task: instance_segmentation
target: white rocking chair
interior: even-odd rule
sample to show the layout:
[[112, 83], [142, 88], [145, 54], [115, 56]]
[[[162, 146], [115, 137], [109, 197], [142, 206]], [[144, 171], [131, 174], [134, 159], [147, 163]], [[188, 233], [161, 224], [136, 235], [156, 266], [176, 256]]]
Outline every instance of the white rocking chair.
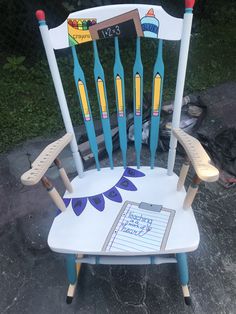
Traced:
[[[200, 181], [212, 182], [218, 180], [218, 170], [210, 164], [210, 159], [198, 141], [181, 130], [179, 126], [192, 20], [194, 0], [186, 0], [186, 7], [183, 19], [174, 18], [166, 13], [160, 6], [128, 4], [98, 7], [72, 13], [64, 23], [57, 27], [49, 30], [45, 20], [45, 13], [37, 10], [36, 14], [65, 127], [67, 133], [61, 138], [47, 147], [32, 164], [32, 168], [21, 176], [22, 184], [33, 185], [41, 180], [59, 211], [51, 227], [48, 238], [48, 244], [53, 251], [67, 254], [67, 267], [69, 284], [67, 303], [72, 302], [81, 263], [120, 264], [150, 264], [177, 263], [184, 297], [187, 304], [191, 303], [188, 285], [188, 271], [186, 253], [197, 249], [199, 242], [199, 231], [191, 206], [198, 189]], [[172, 128], [167, 169], [153, 166], [157, 148], [164, 73], [162, 54], [163, 40], [181, 40]], [[63, 48], [72, 49], [74, 64], [74, 78], [90, 146], [96, 163], [96, 169], [84, 172], [55, 56], [54, 50]], [[155, 38], [159, 41], [157, 55], [153, 71], [153, 82], [150, 136], [150, 166], [141, 166], [143, 82], [143, 69], [140, 46], [142, 37]], [[114, 167], [112, 157], [113, 149], [104, 71], [100, 62], [96, 40], [113, 38], [115, 51], [114, 78], [120, 145], [124, 167]], [[106, 148], [111, 168], [100, 168], [97, 142], [84, 74], [79, 62], [75, 46], [90, 41], [94, 51], [94, 72], [97, 95]], [[126, 113], [124, 74], [119, 48], [119, 37], [136, 37], [136, 56], [133, 69], [134, 136], [137, 166], [127, 166], [126, 156], [127, 152]], [[70, 183], [58, 156], [68, 143], [70, 147], [78, 174]], [[53, 161], [57, 166], [66, 189], [62, 199], [45, 174]], [[187, 156], [180, 173], [179, 178], [173, 171], [176, 151], [177, 139], [184, 148]], [[196, 174], [186, 194], [184, 183], [191, 162]]]

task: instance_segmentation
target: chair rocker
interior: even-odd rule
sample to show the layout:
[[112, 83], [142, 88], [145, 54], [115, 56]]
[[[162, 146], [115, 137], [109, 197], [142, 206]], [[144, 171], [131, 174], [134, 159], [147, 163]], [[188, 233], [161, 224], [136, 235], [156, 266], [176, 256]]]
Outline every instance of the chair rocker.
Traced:
[[[44, 12], [40, 10], [36, 12], [40, 30], [66, 131], [64, 136], [46, 147], [32, 164], [32, 168], [21, 176], [21, 180], [24, 185], [33, 185], [41, 181], [58, 209], [58, 213], [53, 222], [48, 237], [48, 244], [53, 251], [66, 254], [69, 287], [67, 295], [67, 303], [71, 302], [74, 295], [81, 263], [100, 264], [152, 264], [177, 263], [182, 289], [186, 304], [190, 304], [190, 296], [188, 286], [188, 278], [187, 253], [196, 250], [199, 244], [199, 231], [191, 206], [198, 189], [200, 181], [214, 182], [218, 179], [218, 170], [210, 164], [210, 159], [197, 139], [179, 129], [180, 117], [192, 21], [194, 0], [185, 0], [185, 13], [183, 19], [175, 18], [167, 14], [160, 6], [136, 4], [113, 5], [93, 8], [72, 13], [64, 23], [57, 27], [49, 30], [45, 18]], [[157, 147], [164, 74], [164, 66], [162, 52], [164, 40], [181, 40], [173, 118], [167, 169], [154, 166]], [[96, 163], [96, 169], [84, 171], [60, 76], [54, 51], [65, 48], [72, 51], [74, 66], [74, 80], [91, 150]], [[143, 88], [143, 68], [140, 49], [142, 37], [149, 37], [158, 39], [157, 54], [153, 72], [150, 136], [150, 164], [146, 166], [141, 165]], [[123, 167], [113, 166], [113, 149], [105, 77], [102, 65], [100, 61], [96, 40], [109, 39], [114, 41], [115, 59], [113, 71], [120, 145], [122, 155]], [[136, 50], [133, 74], [134, 145], [136, 154], [136, 166], [127, 166], [127, 141], [124, 72], [119, 49], [119, 37], [125, 38], [136, 37]], [[110, 164], [110, 168], [101, 168], [98, 156], [98, 148], [93, 120], [84, 73], [79, 61], [76, 45], [89, 41], [94, 53], [94, 77], [106, 149]], [[70, 182], [58, 156], [68, 143], [70, 147], [78, 175]], [[67, 191], [62, 198], [46, 176], [46, 172], [54, 161]], [[186, 155], [179, 177], [173, 172], [176, 152], [177, 140], [184, 147]], [[190, 162], [196, 172], [192, 183], [186, 193], [184, 185]]]

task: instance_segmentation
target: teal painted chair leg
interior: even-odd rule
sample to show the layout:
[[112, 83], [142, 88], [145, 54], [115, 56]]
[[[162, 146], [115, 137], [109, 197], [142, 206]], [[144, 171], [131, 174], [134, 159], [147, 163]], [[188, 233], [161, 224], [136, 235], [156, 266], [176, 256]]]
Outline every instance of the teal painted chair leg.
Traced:
[[75, 290], [76, 288], [78, 271], [77, 270], [76, 263], [76, 259], [75, 255], [71, 254], [67, 254], [66, 259], [66, 263], [67, 275], [69, 283], [69, 287], [68, 289], [66, 301], [68, 305], [69, 304], [72, 302], [74, 295]]
[[187, 254], [185, 253], [177, 253], [176, 255], [177, 263], [179, 274], [181, 284], [184, 297], [184, 298], [186, 305], [191, 305], [191, 300], [189, 291], [188, 287], [189, 277], [188, 267], [187, 258]]

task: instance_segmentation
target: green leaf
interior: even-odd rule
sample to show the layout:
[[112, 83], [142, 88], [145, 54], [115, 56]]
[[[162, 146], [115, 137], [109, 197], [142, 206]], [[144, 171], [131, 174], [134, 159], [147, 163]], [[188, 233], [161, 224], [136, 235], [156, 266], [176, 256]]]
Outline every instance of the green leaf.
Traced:
[[26, 58], [25, 56], [21, 56], [16, 58], [18, 64], [20, 64], [24, 62]]
[[11, 68], [11, 64], [7, 63], [3, 65], [3, 69], [6, 70], [10, 68]]
[[26, 67], [24, 65], [20, 65], [18, 68], [19, 70], [24, 71], [26, 70]]

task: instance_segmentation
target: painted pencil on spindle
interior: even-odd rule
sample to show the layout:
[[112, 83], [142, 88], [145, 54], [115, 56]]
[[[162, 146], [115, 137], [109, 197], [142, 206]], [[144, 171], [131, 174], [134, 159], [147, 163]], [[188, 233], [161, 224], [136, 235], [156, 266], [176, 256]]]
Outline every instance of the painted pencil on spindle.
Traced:
[[164, 66], [162, 54], [163, 50], [163, 41], [160, 39], [158, 44], [156, 61], [155, 62], [153, 72], [153, 80], [152, 105], [151, 118], [150, 135], [150, 157], [151, 169], [154, 169], [155, 157], [158, 145], [159, 133], [160, 118], [162, 98], [163, 85], [164, 73]]
[[90, 121], [91, 119], [90, 113], [87, 101], [87, 98], [85, 92], [85, 88], [83, 83], [80, 79], [78, 82], [78, 89], [80, 94], [82, 105], [84, 116], [84, 117], [86, 121]]
[[141, 48], [140, 37], [137, 37], [136, 42], [136, 54], [135, 61], [133, 69], [133, 90], [134, 106], [133, 104], [134, 110], [134, 143], [135, 147], [136, 157], [137, 168], [140, 168], [141, 163], [140, 156], [141, 158], [142, 140], [142, 117], [143, 95], [143, 67], [141, 57]]
[[117, 73], [116, 80], [117, 97], [118, 99], [118, 113], [120, 117], [123, 117], [124, 115], [124, 108], [122, 92], [122, 82], [120, 77]]
[[123, 164], [124, 168], [126, 167], [127, 163], [126, 159], [127, 147], [127, 139], [126, 118], [125, 90], [124, 79], [124, 70], [121, 62], [118, 37], [115, 37], [114, 42], [115, 40], [115, 61], [113, 71], [114, 83], [115, 87], [116, 101], [117, 115], [119, 134], [119, 140], [122, 156]]
[[75, 46], [71, 47], [74, 64], [74, 78], [80, 103], [81, 111], [82, 111], [85, 125], [92, 154], [93, 154], [95, 161], [97, 170], [100, 170], [100, 166], [98, 158], [98, 148], [93, 120], [89, 101], [84, 73], [81, 66], [80, 65], [78, 57], [76, 51]]
[[105, 98], [104, 85], [104, 84], [101, 78], [98, 78], [97, 82], [99, 97], [101, 106], [102, 114], [102, 118], [108, 118], [107, 110], [107, 106]]
[[140, 115], [141, 113], [141, 78], [138, 72], [135, 76], [135, 96], [136, 94], [135, 101], [135, 113], [136, 115]]
[[154, 168], [155, 156], [158, 144], [159, 125], [160, 119], [159, 117], [160, 113], [161, 90], [161, 81], [162, 81], [161, 77], [159, 73], [158, 72], [155, 76], [153, 86], [153, 96], [152, 113], [151, 122], [150, 143], [150, 151], [151, 165], [151, 169], [153, 169]]
[[154, 92], [153, 109], [153, 115], [156, 116], [159, 114], [160, 101], [161, 89], [161, 77], [159, 73], [157, 73], [154, 80]]
[[85, 125], [87, 132], [91, 150], [94, 156], [95, 161], [97, 169], [100, 170], [100, 167], [98, 157], [98, 147], [96, 141], [96, 136], [95, 132], [92, 118], [92, 114], [91, 114], [86, 93], [86, 88], [84, 83], [80, 80], [78, 82], [78, 92], [81, 102], [81, 107], [84, 117]]
[[106, 88], [105, 76], [104, 72], [99, 56], [96, 41], [93, 41], [94, 59], [94, 76], [99, 106], [102, 126], [104, 135], [105, 145], [108, 156], [111, 169], [113, 169], [113, 159], [112, 154], [113, 150], [112, 137], [110, 123], [109, 115], [108, 102]]

